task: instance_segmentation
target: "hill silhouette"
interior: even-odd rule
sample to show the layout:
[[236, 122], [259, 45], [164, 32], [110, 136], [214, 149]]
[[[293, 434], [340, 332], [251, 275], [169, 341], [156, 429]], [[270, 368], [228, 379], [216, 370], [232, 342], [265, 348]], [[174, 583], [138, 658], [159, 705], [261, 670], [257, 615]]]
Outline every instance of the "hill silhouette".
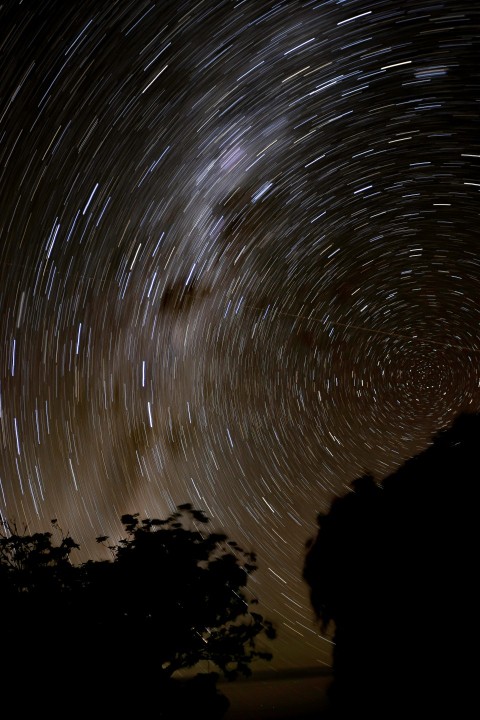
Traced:
[[331, 687], [332, 706], [339, 717], [352, 716], [364, 711], [379, 717], [396, 717], [419, 709], [432, 716], [434, 709], [444, 711], [448, 703], [458, 704], [465, 698], [469, 639], [473, 631], [473, 591], [476, 565], [475, 532], [476, 489], [479, 477], [480, 414], [461, 414], [450, 427], [439, 432], [428, 447], [378, 484], [369, 473], [356, 479], [347, 495], [334, 500], [328, 513], [318, 517], [319, 529], [316, 537], [308, 543], [303, 575], [310, 588], [312, 606], [323, 627], [334, 625], [334, 681]]

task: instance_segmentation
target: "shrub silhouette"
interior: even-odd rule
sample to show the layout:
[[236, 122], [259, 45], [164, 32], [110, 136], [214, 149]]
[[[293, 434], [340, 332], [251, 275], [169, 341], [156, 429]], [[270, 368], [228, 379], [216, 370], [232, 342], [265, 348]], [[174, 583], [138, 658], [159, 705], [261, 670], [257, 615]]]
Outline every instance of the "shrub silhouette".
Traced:
[[471, 632], [473, 613], [469, 611], [467, 599], [473, 589], [472, 568], [476, 558], [474, 500], [478, 478], [478, 454], [480, 435], [480, 415], [462, 413], [451, 427], [438, 433], [428, 448], [403, 464], [399, 469], [379, 484], [368, 474], [354, 481], [350, 493], [334, 500], [328, 514], [318, 516], [319, 529], [316, 537], [308, 542], [303, 575], [309, 586], [313, 609], [323, 628], [334, 625], [332, 704], [341, 718], [364, 710], [382, 717], [393, 717], [420, 707], [429, 713], [447, 703], [447, 685], [458, 688], [453, 671], [466, 649], [465, 641]]
[[[257, 601], [247, 594], [248, 576], [256, 570], [256, 555], [245, 551], [225, 535], [203, 530], [209, 519], [202, 512], [185, 503], [166, 519], [140, 519], [138, 515], [124, 515], [121, 519], [127, 535], [115, 545], [107, 545], [112, 553], [112, 560], [90, 560], [80, 565], [73, 564], [70, 555], [78, 546], [67, 534], [55, 546], [51, 532], [28, 535], [7, 524], [0, 539], [0, 594], [3, 617], [8, 619], [2, 639], [9, 659], [3, 678], [15, 686], [17, 673], [28, 671], [37, 699], [51, 693], [52, 683], [59, 687], [75, 678], [75, 684], [83, 687], [84, 703], [102, 702], [105, 709], [133, 710], [137, 701], [155, 708], [160, 717], [182, 717], [190, 712], [193, 703], [206, 704], [209, 717], [227, 709], [214, 689], [218, 673], [200, 674], [186, 692], [182, 684], [180, 693], [172, 678], [176, 671], [191, 668], [205, 660], [229, 679], [250, 674], [250, 664], [256, 658], [270, 660], [271, 654], [256, 647], [260, 637], [274, 638], [275, 634], [272, 624], [253, 609]], [[100, 536], [96, 541], [106, 545], [109, 538]]]

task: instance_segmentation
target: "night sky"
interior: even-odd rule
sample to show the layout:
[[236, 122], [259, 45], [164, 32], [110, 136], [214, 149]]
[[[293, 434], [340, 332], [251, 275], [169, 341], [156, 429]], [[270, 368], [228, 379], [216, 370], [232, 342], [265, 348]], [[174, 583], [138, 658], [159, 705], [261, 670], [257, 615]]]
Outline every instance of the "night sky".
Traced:
[[278, 630], [273, 668], [328, 664], [331, 646], [319, 637], [301, 574], [305, 542], [316, 530], [316, 515], [366, 469], [380, 479], [428, 443], [429, 437], [463, 410], [480, 411], [479, 86], [479, 6], [471, 0], [203, 1], [198, 2], [9, 0], [0, 5], [0, 511], [4, 517], [46, 531], [53, 516], [87, 551], [98, 534], [121, 538], [120, 515], [129, 511], [162, 518], [184, 501], [200, 508], [243, 547], [257, 551], [260, 568], [249, 584]]

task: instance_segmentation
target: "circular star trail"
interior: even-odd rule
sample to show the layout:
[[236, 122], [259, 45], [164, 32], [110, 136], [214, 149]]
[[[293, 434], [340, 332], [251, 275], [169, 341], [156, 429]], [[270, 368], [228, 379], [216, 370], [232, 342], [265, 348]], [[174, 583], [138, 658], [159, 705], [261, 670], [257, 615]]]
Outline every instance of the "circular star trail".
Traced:
[[0, 292], [2, 313], [0, 323], [0, 508], [2, 516], [44, 531], [53, 516], [87, 549], [97, 534], [120, 538], [119, 516], [128, 512], [162, 516], [184, 501], [206, 510], [215, 525], [258, 554], [259, 569], [250, 584], [280, 634], [273, 648], [276, 667], [329, 663], [330, 645], [319, 636], [301, 576], [305, 540], [314, 533], [316, 515], [364, 469], [381, 478], [422, 447], [461, 410], [480, 410], [480, 254], [478, 244], [479, 143], [478, 8], [465, 0], [423, 1], [212, 2], [8, 2], [0, 6]]

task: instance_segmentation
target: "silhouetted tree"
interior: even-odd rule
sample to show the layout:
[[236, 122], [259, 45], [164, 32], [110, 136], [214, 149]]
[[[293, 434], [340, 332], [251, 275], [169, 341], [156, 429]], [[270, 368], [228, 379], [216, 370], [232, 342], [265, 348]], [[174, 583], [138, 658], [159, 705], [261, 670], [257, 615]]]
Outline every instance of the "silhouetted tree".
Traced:
[[112, 548], [113, 562], [89, 562], [85, 566], [91, 622], [137, 652], [154, 652], [158, 674], [169, 677], [176, 671], [192, 667], [202, 660], [207, 660], [219, 668], [227, 678], [234, 678], [239, 674], [250, 674], [250, 664], [255, 658], [270, 659], [271, 654], [257, 649], [256, 642], [260, 635], [275, 637], [272, 624], [251, 608], [258, 602], [246, 594], [248, 576], [256, 570], [256, 559], [253, 553], [245, 551], [224, 534], [204, 532], [200, 527], [208, 523], [208, 517], [186, 503], [166, 519], [139, 519], [138, 515], [123, 515], [122, 520], [128, 536]]
[[15, 628], [16, 640], [37, 637], [54, 633], [49, 627], [54, 618], [58, 626], [73, 605], [75, 597], [81, 586], [79, 570], [72, 565], [70, 559], [71, 552], [79, 547], [70, 536], [61, 534], [60, 542], [53, 543], [51, 532], [35, 533], [31, 535], [20, 531], [15, 524], [4, 522], [0, 534], [0, 606], [3, 616], [6, 620], [4, 639], [9, 637], [11, 629]]
[[[312, 606], [324, 630], [333, 624], [335, 644], [333, 654], [334, 680], [331, 690], [333, 705], [341, 718], [364, 710], [387, 718], [420, 707], [431, 712], [447, 700], [447, 684], [452, 682], [454, 666], [462, 655], [461, 646], [471, 629], [472, 612], [467, 609], [471, 588], [471, 568], [476, 557], [473, 509], [479, 475], [480, 415], [465, 414], [458, 417], [451, 427], [438, 433], [428, 448], [403, 464], [398, 470], [378, 484], [368, 475], [355, 480], [349, 493], [333, 501], [329, 513], [318, 517], [319, 530], [316, 537], [308, 542], [303, 575], [310, 588]], [[462, 629], [456, 634], [447, 628], [453, 619]]]
[[[257, 647], [260, 637], [274, 638], [275, 634], [272, 624], [253, 609], [258, 601], [247, 593], [248, 578], [256, 569], [255, 555], [244, 550], [224, 534], [204, 531], [209, 518], [186, 503], [165, 519], [140, 519], [138, 515], [125, 515], [121, 518], [127, 535], [115, 545], [108, 545], [112, 554], [111, 560], [92, 560], [76, 565], [71, 562], [71, 551], [79, 546], [67, 535], [54, 544], [51, 533], [22, 534], [7, 523], [0, 538], [0, 603], [5, 624], [2, 639], [7, 660], [3, 675], [7, 688], [19, 674], [28, 674], [33, 694], [29, 699], [49, 696], [54, 685], [60, 687], [75, 678], [77, 685], [82, 686], [85, 703], [101, 699], [102, 709], [134, 710], [138, 700], [164, 717], [182, 717], [203, 704], [210, 717], [221, 716], [229, 702], [215, 690], [218, 673], [202, 673], [187, 687], [171, 681], [175, 671], [191, 668], [205, 660], [229, 679], [250, 674], [250, 664], [255, 658], [269, 660], [272, 654]], [[105, 545], [109, 538], [101, 537], [96, 540]]]

